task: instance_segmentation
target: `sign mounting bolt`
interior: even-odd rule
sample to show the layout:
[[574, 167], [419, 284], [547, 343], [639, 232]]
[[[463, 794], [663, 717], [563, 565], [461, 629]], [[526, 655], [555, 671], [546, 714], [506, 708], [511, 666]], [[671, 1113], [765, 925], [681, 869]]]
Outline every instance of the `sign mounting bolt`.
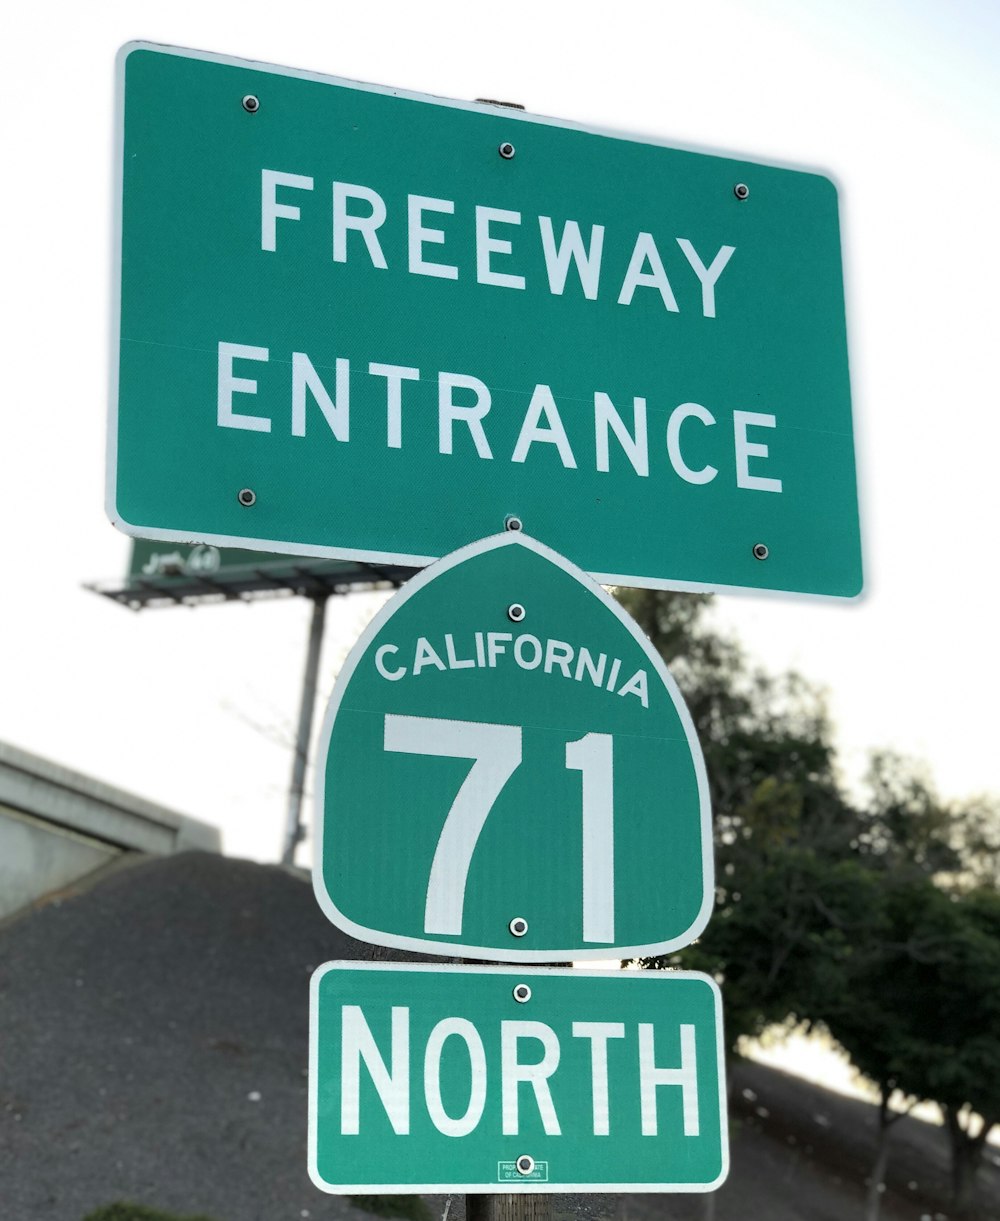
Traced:
[[508, 925], [509, 930], [512, 935], [519, 938], [524, 936], [528, 930], [528, 921], [522, 917], [516, 917], [511, 919]]
[[519, 1174], [526, 1176], [531, 1174], [535, 1167], [534, 1159], [529, 1155], [521, 1155], [516, 1160], [515, 1165]]
[[750, 193], [749, 188], [745, 183], [736, 183], [733, 189], [733, 193], [738, 200], [743, 201], [747, 199]]
[[515, 515], [509, 515], [505, 518], [504, 525], [506, 530], [511, 531], [521, 531], [523, 527], [522, 519]]
[[509, 142], [502, 142], [499, 146], [498, 151], [500, 156], [504, 159], [511, 160], [515, 155], [515, 148], [513, 144]]
[[755, 543], [752, 549], [752, 552], [755, 558], [760, 561], [766, 560], [769, 555], [769, 549], [767, 545], [763, 543]]
[[526, 614], [525, 608], [522, 604], [514, 603], [507, 608], [508, 618], [515, 623], [519, 623], [523, 621]]
[[260, 102], [258, 97], [251, 94], [247, 94], [242, 99], [242, 106], [247, 113], [254, 114], [260, 109]]
[[520, 1003], [525, 1003], [530, 999], [532, 994], [530, 986], [523, 983], [518, 983], [514, 988], [512, 994], [515, 1000]]
[[257, 499], [256, 494], [251, 488], [242, 488], [238, 494], [238, 502], [245, 507], [250, 507], [254, 505]]

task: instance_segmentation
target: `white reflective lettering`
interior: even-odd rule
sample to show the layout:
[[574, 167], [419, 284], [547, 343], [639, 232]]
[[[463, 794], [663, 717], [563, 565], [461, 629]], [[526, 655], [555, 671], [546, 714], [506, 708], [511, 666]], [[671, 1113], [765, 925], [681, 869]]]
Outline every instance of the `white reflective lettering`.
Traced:
[[637, 695], [644, 709], [649, 707], [647, 675], [645, 670], [638, 670], [617, 692], [618, 696], [631, 695]]
[[395, 654], [399, 652], [398, 646], [391, 644], [384, 644], [377, 649], [375, 654], [374, 663], [377, 670], [382, 677], [390, 681], [397, 681], [407, 675], [407, 668], [402, 666], [392, 670], [387, 669], [384, 658], [390, 654]]
[[[334, 261], [342, 263], [347, 261], [347, 232], [353, 230], [361, 233], [373, 266], [380, 269], [387, 269], [387, 263], [377, 236], [377, 231], [385, 221], [387, 213], [385, 202], [378, 193], [365, 186], [334, 181], [332, 185], [333, 189], [332, 218]], [[368, 205], [370, 212], [366, 215], [353, 215], [348, 212], [349, 200], [359, 200]]]
[[444, 636], [449, 669], [454, 670], [458, 669], [475, 668], [475, 661], [471, 658], [459, 658], [456, 653], [453, 635], [449, 633]]
[[610, 1135], [607, 1048], [608, 1039], [625, 1037], [625, 1023], [611, 1022], [572, 1022], [572, 1036], [580, 1038], [589, 1038], [591, 1046], [593, 1135]]
[[603, 684], [604, 673], [607, 662], [607, 655], [601, 652], [596, 663], [589, 649], [585, 647], [581, 647], [578, 654], [575, 675], [576, 681], [581, 681], [585, 671], [594, 685], [599, 687]]
[[715, 317], [715, 284], [736, 248], [724, 244], [715, 256], [710, 266], [706, 267], [688, 239], [676, 238], [677, 242], [702, 285], [702, 299], [703, 317]]
[[387, 382], [387, 447], [397, 449], [402, 447], [401, 425], [401, 387], [403, 380], [420, 380], [420, 371], [416, 368], [371, 362], [368, 368], [369, 375], [385, 377]]
[[[489, 459], [493, 457], [482, 423], [491, 406], [491, 398], [489, 388], [477, 378], [460, 374], [441, 372], [438, 376], [439, 439], [439, 453], [450, 455], [453, 451], [453, 427], [456, 421], [464, 423], [468, 428], [478, 454], [480, 458]], [[471, 390], [476, 396], [476, 402], [470, 406], [459, 406], [454, 401], [455, 389]]]
[[[564, 468], [576, 469], [577, 464], [550, 388], [546, 385], [536, 385], [512, 455], [512, 461], [522, 463], [526, 460], [531, 444], [538, 442], [555, 444]], [[545, 425], [540, 423], [544, 415]]]
[[544, 666], [544, 673], [552, 674], [554, 667], [558, 667], [566, 678], [571, 677], [570, 668], [574, 655], [574, 649], [569, 643], [549, 638], [546, 643]]
[[[560, 1046], [555, 1032], [544, 1023], [532, 1021], [501, 1021], [501, 1093], [502, 1131], [504, 1135], [519, 1135], [519, 1084], [525, 1082], [530, 1083], [546, 1135], [562, 1135], [547, 1080], [559, 1066]], [[519, 1061], [518, 1043], [528, 1037], [542, 1044], [543, 1052], [542, 1059], [536, 1063], [524, 1064]]]
[[606, 472], [610, 471], [609, 446], [609, 428], [613, 432], [637, 474], [644, 477], [649, 475], [646, 405], [645, 398], [633, 397], [634, 437], [628, 430], [609, 396], [598, 391], [595, 395], [595, 420], [596, 470]]
[[292, 435], [301, 437], [306, 435], [306, 391], [311, 391], [336, 439], [346, 443], [349, 439], [349, 402], [350, 376], [349, 361], [344, 358], [336, 358], [336, 404], [331, 398], [308, 356], [295, 351], [292, 355]]
[[566, 220], [558, 247], [555, 242], [552, 220], [546, 216], [539, 216], [540, 231], [550, 290], [553, 295], [563, 295], [570, 264], [575, 263], [585, 297], [593, 301], [598, 296], [604, 233], [604, 226], [592, 225], [589, 248], [585, 248], [578, 223], [574, 220]]
[[265, 362], [269, 360], [269, 350], [265, 348], [219, 342], [218, 348], [217, 393], [217, 426], [264, 432], [271, 432], [271, 419], [233, 412], [233, 393], [257, 394], [257, 380], [235, 377], [233, 370], [233, 360], [241, 359]]
[[495, 271], [491, 265], [491, 254], [509, 254], [513, 251], [511, 241], [494, 237], [489, 226], [494, 222], [512, 225], [521, 225], [521, 213], [476, 205], [475, 214], [477, 280], [482, 283], [518, 289], [525, 289], [525, 277], [521, 275]]
[[490, 668], [496, 668], [498, 656], [506, 653], [505, 643], [512, 641], [512, 634], [507, 632], [488, 632], [487, 637], [488, 664]]
[[413, 670], [414, 677], [419, 675], [422, 669], [430, 665], [441, 671], [445, 671], [447, 667], [428, 640], [422, 636], [418, 638], [415, 652]]
[[422, 257], [424, 244], [443, 244], [446, 236], [443, 230], [426, 227], [423, 223], [423, 212], [430, 211], [452, 215], [456, 209], [453, 201], [417, 195], [408, 195], [408, 247], [409, 269], [411, 273], [441, 278], [458, 279], [458, 268], [453, 265], [429, 262]]
[[387, 1068], [361, 1007], [346, 1004], [342, 1008], [341, 1069], [341, 1132], [345, 1135], [359, 1134], [360, 1128], [360, 1065], [363, 1061], [394, 1132], [400, 1135], [409, 1134], [409, 1008], [393, 1007], [391, 1011], [391, 1068]]
[[[541, 662], [542, 656], [542, 648], [541, 641], [535, 636], [528, 634], [523, 634], [517, 638], [514, 644], [514, 654], [516, 662], [522, 669], [531, 670], [537, 668]], [[530, 660], [524, 656], [526, 646], [530, 646], [532, 653]]]
[[679, 405], [669, 416], [667, 431], [667, 446], [669, 458], [674, 471], [684, 480], [693, 484], [705, 484], [715, 478], [719, 471], [713, 466], [707, 465], [699, 470], [694, 470], [686, 464], [682, 456], [680, 446], [680, 429], [685, 420], [693, 417], [707, 426], [715, 425], [716, 421], [709, 411], [699, 404], [690, 402]]
[[[442, 1134], [452, 1137], [466, 1136], [476, 1128], [481, 1118], [486, 1103], [487, 1070], [485, 1053], [482, 1041], [474, 1025], [466, 1019], [450, 1017], [438, 1022], [431, 1031], [425, 1050], [424, 1071], [424, 1087], [428, 1113], [435, 1126]], [[441, 1055], [445, 1042], [450, 1036], [464, 1040], [470, 1059], [470, 1089], [469, 1102], [463, 1115], [457, 1118], [449, 1116], [444, 1107], [440, 1086]]]
[[638, 1027], [641, 1124], [642, 1136], [658, 1136], [657, 1088], [665, 1086], [680, 1087], [682, 1091], [683, 1129], [685, 1136], [699, 1136], [699, 1113], [695, 1029], [694, 1025], [680, 1025], [681, 1064], [679, 1068], [660, 1068], [655, 1065], [654, 1028], [652, 1024], [640, 1023]]
[[300, 219], [300, 208], [296, 205], [278, 203], [276, 198], [278, 186], [311, 191], [314, 185], [311, 177], [265, 169], [261, 170], [261, 250], [276, 251], [276, 221], [278, 217], [295, 220]]
[[578, 741], [567, 743], [565, 750], [566, 769], [581, 771], [583, 840], [582, 853], [583, 940], [594, 943], [612, 943], [615, 938], [614, 829], [614, 795], [613, 738], [610, 734], [591, 732]]
[[737, 486], [744, 488], [777, 493], [782, 492], [782, 480], [751, 474], [749, 470], [749, 457], [768, 458], [769, 448], [766, 444], [750, 442], [747, 436], [747, 427], [764, 427], [774, 429], [776, 425], [775, 415], [741, 411], [734, 411], [734, 426]]
[[[672, 312], [678, 312], [678, 307], [654, 240], [650, 233], [643, 232], [638, 234], [630, 261], [618, 299], [619, 304], [627, 305], [631, 303], [636, 287], [653, 287], [659, 291], [666, 309]], [[650, 271], [643, 269], [648, 262]]]
[[502, 788], [521, 762], [522, 729], [518, 726], [386, 714], [384, 724], [384, 750], [393, 752], [475, 760], [472, 767], [461, 786], [444, 821], [431, 866], [426, 895], [424, 932], [461, 935], [465, 893], [472, 856], [486, 819]]

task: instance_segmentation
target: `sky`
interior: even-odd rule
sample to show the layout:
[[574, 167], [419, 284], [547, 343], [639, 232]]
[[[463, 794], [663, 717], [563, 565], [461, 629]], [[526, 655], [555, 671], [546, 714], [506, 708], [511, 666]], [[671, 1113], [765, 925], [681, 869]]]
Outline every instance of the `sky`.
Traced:
[[[987, 1], [764, 0], [596, 4], [356, 3], [129, 3], [20, 5], [5, 16], [0, 52], [3, 235], [0, 496], [4, 534], [0, 738], [221, 827], [227, 852], [267, 861], [279, 857], [309, 613], [303, 600], [131, 613], [85, 590], [85, 583], [124, 576], [130, 544], [104, 516], [104, 487], [111, 276], [114, 58], [119, 45], [135, 38], [233, 55], [455, 98], [500, 97], [575, 122], [832, 171], [841, 186], [852, 388], [860, 475], [867, 592], [854, 604], [725, 594], [716, 613], [770, 670], [793, 666], [826, 689], [847, 779], [856, 780], [872, 747], [893, 748], [924, 760], [947, 798], [1000, 791], [995, 691], [1000, 683], [996, 572], [1000, 545], [997, 244], [1000, 8]], [[380, 600], [357, 595], [330, 606], [317, 725], [339, 664]]]

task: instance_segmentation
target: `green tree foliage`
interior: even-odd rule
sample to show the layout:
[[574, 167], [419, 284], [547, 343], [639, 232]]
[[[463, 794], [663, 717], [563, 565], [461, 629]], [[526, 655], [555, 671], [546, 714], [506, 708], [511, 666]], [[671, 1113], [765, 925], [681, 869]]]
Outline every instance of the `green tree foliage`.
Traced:
[[943, 1108], [951, 1147], [953, 1202], [960, 1215], [975, 1215], [975, 1179], [989, 1131], [1000, 1119], [1000, 893], [997, 889], [996, 804], [984, 799], [966, 803], [942, 803], [923, 768], [885, 751], [874, 756], [869, 776], [871, 799], [864, 812], [858, 851], [868, 869], [877, 871], [881, 885], [865, 926], [859, 929], [852, 956], [844, 960], [842, 985], [823, 998], [824, 1020], [861, 1072], [879, 1087], [882, 1150], [893, 1118], [887, 1103], [895, 1090], [912, 1101], [931, 1098]]
[[966, 802], [946, 802], [941, 799], [924, 767], [891, 751], [874, 751], [867, 779], [870, 797], [861, 816], [863, 824], [858, 846], [868, 863], [894, 874], [923, 874], [947, 890], [966, 890], [978, 886], [1000, 887], [1000, 808], [995, 800], [982, 797]]
[[116, 1202], [97, 1209], [87, 1214], [83, 1221], [213, 1221], [208, 1216], [201, 1214], [195, 1216], [169, 1213], [140, 1204], [128, 1202]]
[[704, 751], [715, 820], [717, 890], [715, 915], [697, 944], [665, 960], [648, 960], [646, 966], [671, 965], [703, 970], [725, 982], [726, 1030], [731, 1043], [793, 1013], [807, 1016], [817, 962], [844, 950], [850, 941], [853, 910], [867, 902], [867, 877], [849, 863], [850, 844], [861, 833], [856, 814], [844, 800], [837, 784], [829, 723], [821, 696], [795, 674], [776, 679], [751, 668], [739, 646], [705, 623], [705, 602], [682, 594], [630, 590], [618, 596], [667, 661], [688, 703]]
[[951, 1139], [955, 1206], [973, 1216], [975, 1173], [989, 1127], [1000, 1120], [1000, 812], [995, 801], [944, 803], [919, 767], [887, 751], [873, 756], [866, 802], [851, 802], [838, 781], [831, 731], [821, 696], [798, 676], [772, 677], [751, 669], [738, 645], [711, 629], [705, 597], [629, 590], [618, 596], [664, 657], [688, 702], [705, 754], [715, 821], [717, 890], [715, 914], [696, 945], [645, 966], [679, 966], [706, 971], [722, 983], [729, 1042], [791, 1019], [827, 1026], [881, 1093], [882, 1128], [868, 1215], [878, 1216], [878, 1185], [885, 1169], [891, 1095], [931, 1099], [943, 1106]]
[[921, 981], [924, 988], [922, 1033], [937, 1046], [928, 1093], [943, 1106], [952, 1149], [953, 1196], [960, 1215], [979, 1216], [975, 1179], [990, 1131], [1000, 1120], [1000, 892], [991, 887], [981, 887], [951, 899], [957, 915], [946, 946], [938, 946], [937, 970], [929, 970]]

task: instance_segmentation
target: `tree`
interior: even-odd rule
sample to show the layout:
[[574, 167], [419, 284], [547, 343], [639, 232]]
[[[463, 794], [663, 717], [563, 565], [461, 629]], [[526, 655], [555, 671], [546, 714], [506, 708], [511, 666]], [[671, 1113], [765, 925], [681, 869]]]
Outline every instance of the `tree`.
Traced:
[[[897, 883], [891, 896], [884, 878], [878, 878], [863, 925], [855, 928], [851, 953], [842, 957], [837, 965], [839, 980], [818, 999], [826, 1027], [848, 1053], [855, 1066], [878, 1089], [878, 1133], [866, 1204], [866, 1221], [877, 1221], [890, 1152], [889, 1138], [893, 1127], [931, 1088], [924, 1068], [936, 1052], [911, 1027], [913, 996], [896, 986], [895, 970], [901, 957], [918, 951], [911, 937], [915, 916], [940, 896], [928, 878], [920, 876], [902, 886]], [[897, 1091], [908, 1104], [903, 1112], [893, 1112], [890, 1103]], [[874, 883], [877, 876], [869, 864], [865, 870]]]
[[869, 776], [872, 797], [864, 812], [858, 851], [866, 864], [882, 875], [882, 905], [863, 937], [865, 948], [851, 959], [841, 995], [851, 998], [846, 1008], [829, 1007], [826, 1022], [864, 1075], [880, 1090], [880, 1147], [873, 1187], [886, 1166], [888, 1126], [895, 1121], [888, 1108], [889, 1097], [896, 1088], [915, 1100], [931, 1097], [942, 1106], [951, 1148], [953, 1201], [961, 1212], [974, 1208], [976, 1177], [990, 1129], [1000, 1118], [1000, 1098], [991, 1083], [1000, 1082], [997, 967], [1000, 944], [996, 802], [982, 798], [964, 803], [942, 802], [924, 768], [896, 755], [882, 751], [874, 756]]
[[670, 667], [689, 705], [705, 756], [715, 819], [717, 888], [715, 915], [696, 944], [667, 957], [643, 960], [648, 967], [680, 966], [706, 971], [722, 983], [729, 1043], [789, 1018], [828, 1026], [880, 1092], [880, 1132], [868, 1206], [869, 1219], [878, 1215], [879, 1187], [887, 1164], [892, 1094], [936, 1100], [944, 1109], [950, 1139], [956, 1208], [974, 1209], [976, 1174], [989, 1128], [1000, 1119], [1000, 822], [996, 802], [943, 803], [924, 771], [888, 751], [873, 757], [869, 800], [859, 807], [847, 799], [838, 781], [832, 737], [821, 696], [798, 676], [771, 677], [751, 668], [737, 644], [712, 630], [704, 613], [707, 601], [680, 594], [626, 591], [618, 595]]
[[1000, 807], [996, 800], [981, 796], [965, 802], [946, 802], [939, 796], [925, 766], [888, 750], [874, 752], [866, 779], [870, 797], [864, 808], [858, 850], [869, 862], [888, 871], [923, 874], [951, 892], [982, 886], [1000, 888]]
[[754, 1034], [792, 1012], [802, 1012], [819, 956], [843, 952], [848, 944], [851, 905], [864, 902], [856, 892], [865, 879], [855, 871], [833, 867], [844, 860], [859, 830], [855, 813], [846, 802], [837, 783], [829, 723], [821, 696], [796, 674], [774, 678], [750, 667], [739, 645], [710, 628], [705, 619], [706, 600], [681, 594], [628, 590], [618, 595], [669, 665], [687, 701], [705, 756], [716, 827], [716, 913], [697, 944], [665, 959], [645, 959], [646, 966], [680, 966], [703, 970], [724, 982], [727, 1038], [733, 1045], [741, 1034]]
[[952, 1152], [953, 1200], [960, 1216], [978, 1216], [976, 1180], [990, 1130], [1000, 1122], [1000, 893], [992, 887], [981, 887], [953, 900], [960, 924], [951, 950], [935, 980], [939, 989], [931, 997], [931, 1015], [943, 1054], [935, 1065], [935, 1097], [943, 1106]]

